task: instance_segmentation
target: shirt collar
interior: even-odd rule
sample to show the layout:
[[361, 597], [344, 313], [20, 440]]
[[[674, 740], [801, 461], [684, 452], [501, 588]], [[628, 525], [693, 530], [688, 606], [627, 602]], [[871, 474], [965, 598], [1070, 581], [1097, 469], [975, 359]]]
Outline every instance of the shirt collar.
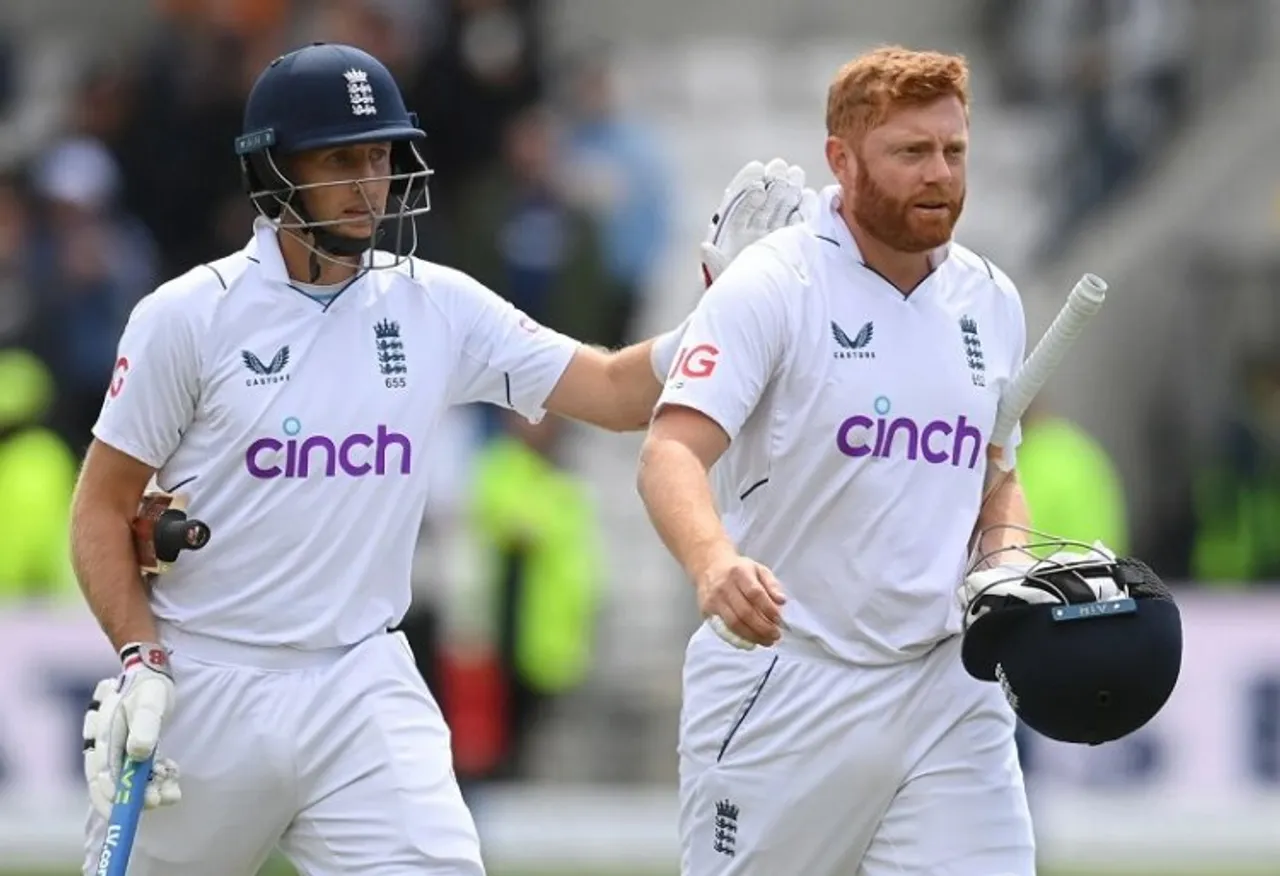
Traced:
[[245, 253], [250, 260], [258, 264], [260, 273], [263, 279], [269, 282], [287, 284], [291, 283], [281, 252], [277, 235], [279, 231], [276, 223], [260, 216], [254, 220], [252, 237], [245, 249]]
[[[253, 222], [253, 235], [244, 250], [247, 257], [258, 264], [261, 276], [265, 281], [287, 285], [293, 285], [293, 281], [290, 277], [281, 252], [278, 236], [281, 232], [277, 223], [259, 215]], [[379, 262], [395, 260], [393, 255], [371, 249], [362, 256], [362, 267], [366, 269], [383, 266]], [[356, 279], [364, 275], [358, 274]]]

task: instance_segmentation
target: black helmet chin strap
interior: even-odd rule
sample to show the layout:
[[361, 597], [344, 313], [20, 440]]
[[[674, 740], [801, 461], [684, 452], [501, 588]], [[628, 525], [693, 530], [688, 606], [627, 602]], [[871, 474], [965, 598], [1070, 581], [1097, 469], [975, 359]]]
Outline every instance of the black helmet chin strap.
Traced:
[[[337, 233], [331, 224], [319, 224], [304, 204], [301, 189], [292, 182], [278, 166], [269, 148], [243, 155], [241, 161], [244, 183], [253, 204], [260, 214], [279, 223], [286, 211], [296, 216], [297, 223], [281, 223], [281, 229], [299, 237], [308, 236], [310, 241], [301, 241], [313, 252], [308, 270], [314, 283], [323, 269], [319, 258], [342, 260], [360, 257], [375, 250], [386, 239], [387, 219], [393, 220], [395, 225], [394, 244], [398, 258], [403, 253], [406, 233], [411, 241], [409, 256], [418, 248], [418, 228], [412, 217], [426, 209], [426, 179], [430, 170], [412, 142], [397, 142], [392, 145], [392, 187], [381, 215], [374, 219], [372, 232], [368, 235], [356, 236]], [[393, 204], [399, 209], [391, 213]]]
[[383, 226], [381, 220], [375, 220], [372, 235], [356, 236], [339, 234], [331, 230], [328, 226], [316, 225], [300, 198], [290, 198], [288, 208], [297, 215], [301, 223], [301, 227], [295, 230], [309, 234], [312, 238], [314, 247], [324, 253], [337, 258], [349, 258], [363, 255], [366, 251], [373, 249], [383, 236]]

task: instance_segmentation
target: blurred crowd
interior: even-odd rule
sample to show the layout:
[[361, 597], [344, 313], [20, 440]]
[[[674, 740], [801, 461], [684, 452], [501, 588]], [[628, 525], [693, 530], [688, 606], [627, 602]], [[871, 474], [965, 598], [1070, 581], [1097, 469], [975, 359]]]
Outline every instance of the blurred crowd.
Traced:
[[[995, 69], [1000, 101], [1009, 106], [1036, 108], [1052, 132], [1041, 188], [1056, 211], [1039, 252], [1044, 261], [1062, 255], [1093, 216], [1129, 196], [1165, 156], [1199, 110], [1221, 102], [1221, 70], [1245, 69], [1264, 44], [1270, 11], [1266, 2], [1215, 3], [1202, 0], [984, 0], [981, 27], [985, 61]], [[1230, 365], [1214, 393], [1222, 398], [1209, 436], [1187, 441], [1186, 400], [1179, 395], [1149, 400], [1150, 410], [1135, 412], [1134, 424], [1152, 437], [1146, 476], [1158, 483], [1152, 508], [1128, 509], [1120, 476], [1100, 445], [1077, 425], [1043, 411], [1032, 413], [1027, 430], [1034, 456], [1023, 472], [1029, 491], [1047, 494], [1032, 509], [1043, 529], [1064, 534], [1091, 532], [1151, 562], [1166, 578], [1221, 586], [1280, 581], [1280, 345], [1274, 340], [1280, 324], [1261, 330], [1262, 343], [1243, 344], [1217, 339], [1209, 345], [1228, 344]]]
[[[670, 244], [665, 159], [651, 131], [617, 104], [608, 45], [588, 46], [569, 57], [552, 57], [546, 47], [541, 0], [156, 0], [154, 27], [145, 43], [130, 52], [83, 58], [60, 131], [0, 172], [0, 599], [79, 598], [65, 556], [67, 500], [112, 370], [117, 339], [134, 304], [160, 282], [245, 245], [253, 218], [231, 149], [247, 90], [266, 61], [312, 39], [348, 42], [372, 51], [392, 68], [427, 134], [432, 209], [419, 224], [419, 255], [469, 272], [541, 322], [592, 343], [615, 347], [631, 340], [658, 262]], [[462, 648], [441, 648], [440, 618], [430, 606], [407, 619], [423, 669], [470, 748], [459, 753], [459, 772], [481, 780], [526, 772], [525, 739], [546, 701], [580, 684], [590, 668], [593, 624], [604, 574], [589, 488], [564, 458], [565, 426], [551, 420], [536, 428], [488, 410], [458, 432], [472, 456], [454, 514], [483, 548], [477, 570], [487, 634]], [[1065, 170], [1056, 176], [1059, 241], [1140, 175], [1184, 122], [1191, 34], [1179, 0], [990, 0], [983, 32], [1007, 100], [1053, 106], [1075, 138], [1059, 140]], [[1239, 422], [1231, 423], [1223, 452], [1209, 458], [1159, 544], [1132, 544], [1123, 481], [1104, 449], [1076, 425], [1040, 411], [1028, 419], [1022, 469], [1037, 522], [1045, 530], [1150, 556], [1166, 577], [1252, 582], [1280, 576], [1280, 366], [1274, 358], [1250, 364]], [[14, 110], [17, 54], [0, 33], [0, 119]]]
[[983, 31], [990, 60], [996, 67], [1003, 102], [1047, 109], [1059, 152], [1045, 168], [1047, 182], [1059, 211], [1045, 244], [1047, 255], [1057, 254], [1053, 248], [1065, 244], [1094, 209], [1121, 198], [1160, 155], [1187, 118], [1192, 86], [1194, 21], [1191, 0], [986, 0]]

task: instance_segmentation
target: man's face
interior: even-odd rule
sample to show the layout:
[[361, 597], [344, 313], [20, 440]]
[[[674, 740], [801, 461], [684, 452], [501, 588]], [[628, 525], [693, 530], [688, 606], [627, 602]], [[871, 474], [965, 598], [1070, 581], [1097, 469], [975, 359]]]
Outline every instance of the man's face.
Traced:
[[867, 132], [859, 145], [832, 136], [828, 142], [828, 158], [860, 227], [876, 239], [901, 252], [926, 252], [950, 241], [965, 201], [968, 136], [968, 122], [962, 105], [958, 98], [948, 97], [918, 106], [895, 109], [884, 122]]
[[288, 172], [292, 181], [299, 186], [315, 186], [299, 193], [311, 220], [317, 222], [341, 220], [340, 224], [328, 226], [329, 231], [354, 237], [366, 237], [373, 234], [376, 221], [385, 213], [391, 182], [391, 144], [386, 142], [360, 144], [308, 151], [293, 157]]

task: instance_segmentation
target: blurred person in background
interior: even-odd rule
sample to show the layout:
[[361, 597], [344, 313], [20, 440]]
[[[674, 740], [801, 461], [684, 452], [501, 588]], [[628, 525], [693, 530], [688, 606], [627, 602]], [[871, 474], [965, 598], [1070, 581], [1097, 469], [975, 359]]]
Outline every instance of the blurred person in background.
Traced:
[[72, 568], [67, 538], [70, 503], [76, 475], [76, 458], [64, 442], [43, 424], [54, 398], [55, 386], [47, 368], [33, 353], [17, 348], [0, 349], [0, 604], [11, 605], [37, 599], [80, 599]]
[[1190, 7], [1186, 0], [987, 0], [987, 30], [992, 41], [1006, 41], [996, 56], [1005, 82], [999, 87], [1009, 100], [1029, 100], [1047, 107], [1056, 118], [1061, 152], [1045, 169], [1047, 184], [1057, 190], [1058, 217], [1042, 247], [1042, 257], [1054, 258], [1094, 210], [1114, 200], [1155, 158], [1185, 114], [1189, 80], [1188, 52], [1191, 29]]
[[254, 216], [243, 200], [238, 168], [226, 159], [226, 146], [240, 133], [242, 103], [257, 72], [282, 49], [293, 9], [292, 0], [155, 0], [157, 16], [155, 31], [129, 66], [124, 87], [110, 99], [119, 102], [118, 118], [107, 140], [122, 168], [124, 205], [143, 220], [155, 236], [161, 259], [160, 272], [169, 277], [241, 246]]
[[558, 462], [565, 422], [553, 416], [533, 425], [511, 412], [502, 413], [503, 433], [479, 451], [474, 474], [471, 518], [484, 557], [477, 597], [485, 606], [504, 694], [504, 756], [483, 779], [531, 779], [536, 755], [530, 743], [544, 715], [558, 697], [582, 684], [590, 670], [599, 602], [605, 574], [599, 528], [588, 485]]
[[1280, 579], [1280, 354], [1269, 350], [1248, 356], [1241, 365], [1242, 379], [1235, 413], [1225, 425], [1218, 453], [1202, 455], [1209, 461], [1195, 476], [1194, 487], [1195, 528], [1190, 569], [1196, 581], [1225, 586]]
[[1071, 29], [1066, 42], [1066, 68], [1063, 95], [1069, 145], [1065, 154], [1059, 202], [1063, 207], [1058, 231], [1064, 238], [1073, 234], [1090, 211], [1110, 198], [1130, 175], [1137, 160], [1136, 146], [1125, 134], [1122, 122], [1115, 112], [1121, 69], [1112, 50], [1115, 4], [1109, 0], [1072, 0]]
[[19, 179], [13, 174], [0, 175], [0, 347], [20, 346], [34, 349], [37, 344], [38, 312], [40, 298], [33, 282], [32, 272], [33, 266], [28, 246], [31, 227], [28, 203]]
[[422, 102], [417, 105], [420, 120], [429, 137], [424, 153], [435, 172], [432, 183], [433, 212], [439, 211], [442, 220], [437, 227], [449, 228], [448, 220], [464, 203], [465, 191], [501, 157], [508, 124], [528, 106], [542, 102], [546, 95], [543, 42], [539, 32], [544, 4], [541, 0], [448, 0], [436, 21], [438, 32], [420, 78], [409, 90]]
[[619, 289], [611, 303], [615, 309], [602, 342], [611, 347], [622, 346], [634, 337], [634, 319], [642, 307], [649, 282], [669, 240], [669, 194], [665, 169], [649, 132], [618, 105], [613, 70], [605, 48], [598, 48], [578, 56], [568, 73], [567, 185], [569, 198], [592, 213], [598, 224], [610, 276]]
[[19, 67], [19, 57], [14, 42], [12, 34], [5, 32], [0, 32], [0, 118], [4, 117], [12, 108], [16, 100], [19, 89], [18, 71]]
[[1023, 440], [1018, 452], [1019, 477], [1030, 513], [1032, 528], [1089, 545], [1100, 540], [1118, 555], [1127, 555], [1130, 550], [1125, 492], [1116, 466], [1107, 452], [1089, 433], [1076, 423], [1049, 410], [1043, 401], [1036, 400], [1023, 417]]
[[[428, 74], [428, 67], [442, 49], [447, 1], [443, 0], [319, 0], [303, 28], [309, 39], [353, 45], [366, 51], [383, 61], [401, 83], [407, 106], [417, 107], [420, 120], [429, 136], [422, 147], [425, 159], [435, 170], [434, 149], [449, 137], [448, 120], [436, 118], [442, 97], [440, 85]], [[433, 210], [412, 219], [416, 227], [418, 256], [439, 262], [448, 258], [448, 228], [438, 204], [433, 204]], [[396, 229], [388, 228], [387, 241], [400, 241], [403, 246], [411, 245], [415, 238], [411, 234], [399, 235]]]
[[154, 285], [156, 255], [153, 241], [144, 225], [118, 207], [120, 176], [115, 160], [99, 140], [76, 135], [57, 143], [39, 159], [33, 170], [33, 190], [38, 208], [38, 222], [30, 243], [35, 280], [41, 295], [38, 347], [53, 373], [58, 390], [53, 422], [63, 437], [79, 454], [90, 440], [90, 431], [111, 373], [117, 339], [135, 302]]
[[560, 131], [549, 109], [540, 106], [529, 108], [511, 121], [506, 131], [502, 161], [477, 180], [468, 191], [455, 218], [455, 266], [472, 275], [540, 323], [593, 344], [603, 345], [609, 336], [620, 293], [610, 279], [592, 218], [567, 200], [563, 183], [565, 167]]

